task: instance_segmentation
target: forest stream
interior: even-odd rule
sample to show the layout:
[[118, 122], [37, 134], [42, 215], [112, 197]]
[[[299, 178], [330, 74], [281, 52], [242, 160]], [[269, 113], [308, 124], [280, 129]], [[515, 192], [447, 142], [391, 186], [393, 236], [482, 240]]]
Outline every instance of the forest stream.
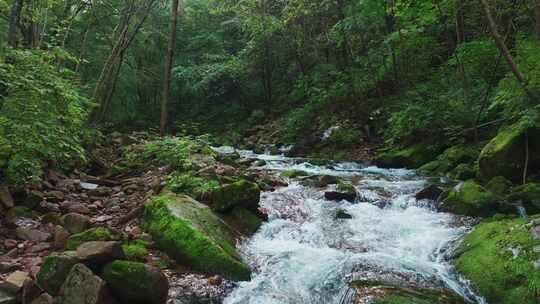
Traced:
[[471, 292], [466, 283], [458, 278], [453, 270], [450, 259], [454, 246], [471, 227], [470, 221], [447, 213], [437, 212], [432, 206], [433, 202], [426, 200], [416, 200], [414, 195], [429, 182], [411, 170], [368, 167], [353, 163], [342, 163], [325, 166], [317, 166], [298, 159], [279, 156], [259, 155], [246, 151], [240, 151], [241, 157], [265, 160], [266, 165], [257, 168], [278, 174], [286, 170], [300, 170], [311, 175], [325, 175], [339, 177], [343, 182], [353, 184], [358, 196], [353, 202], [326, 200], [325, 191], [335, 190], [335, 184], [320, 188], [308, 183], [309, 177], [291, 179], [289, 185], [272, 192], [262, 192], [261, 207], [269, 216], [269, 221], [263, 225], [255, 235], [240, 246], [245, 258], [255, 271], [251, 281], [242, 283], [224, 300], [225, 304], [324, 303], [370, 303], [371, 294], [361, 294], [355, 289], [349, 287], [352, 281], [374, 282], [434, 290], [444, 290], [462, 297], [468, 303], [487, 303]]

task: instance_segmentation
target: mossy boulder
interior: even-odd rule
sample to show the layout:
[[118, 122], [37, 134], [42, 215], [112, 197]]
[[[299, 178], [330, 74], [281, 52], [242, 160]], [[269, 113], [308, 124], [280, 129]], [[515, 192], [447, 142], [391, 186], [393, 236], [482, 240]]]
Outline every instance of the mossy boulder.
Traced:
[[69, 274], [73, 266], [79, 262], [75, 251], [68, 251], [60, 253], [52, 253], [45, 259], [37, 275], [37, 284], [44, 290], [50, 294], [55, 296], [59, 294], [62, 285]]
[[288, 178], [296, 178], [300, 177], [309, 176], [309, 173], [306, 172], [301, 170], [289, 170], [282, 172], [281, 176]]
[[464, 145], [456, 145], [447, 149], [437, 157], [437, 159], [426, 164], [419, 168], [419, 172], [426, 174], [441, 174], [450, 173], [451, 177], [464, 180], [475, 176], [474, 167], [470, 164], [477, 159], [479, 152], [475, 147]]
[[337, 208], [335, 215], [335, 219], [350, 219], [354, 218], [345, 210], [340, 208], [338, 210]]
[[34, 219], [38, 219], [40, 214], [26, 207], [18, 206], [16, 206], [11, 208], [6, 212], [5, 217], [5, 221], [10, 224], [14, 224], [17, 220], [21, 218]]
[[455, 263], [458, 272], [471, 282], [474, 289], [486, 298], [487, 302], [493, 304], [535, 304], [538, 300], [538, 286], [540, 286], [540, 253], [538, 249], [540, 245], [540, 239], [534, 239], [529, 232], [532, 225], [527, 219], [514, 219], [487, 220], [477, 226], [463, 241], [458, 250], [459, 255]]
[[450, 290], [442, 290], [439, 288], [423, 288], [419, 286], [407, 286], [411, 284], [405, 283], [401, 285], [397, 285], [398, 281], [393, 284], [384, 282], [385, 281], [360, 281], [354, 281], [348, 284], [350, 287], [357, 290], [356, 295], [357, 299], [360, 300], [367, 298], [371, 299], [370, 303], [377, 304], [463, 304], [467, 303], [459, 296]]
[[83, 264], [76, 264], [71, 269], [71, 270], [62, 286], [59, 297], [54, 303], [69, 304], [117, 304], [116, 300], [111, 295], [105, 281], [93, 273], [93, 271]]
[[445, 172], [440, 168], [448, 168], [451, 166], [447, 164], [442, 164], [441, 161], [440, 161], [436, 159], [425, 164], [418, 168], [418, 172], [428, 175], [431, 174], [440, 174]]
[[164, 251], [179, 262], [184, 263], [197, 270], [212, 274], [218, 274], [233, 280], [248, 280], [250, 276], [250, 270], [241, 260], [234, 246], [234, 239], [232, 230], [206, 206], [186, 196], [181, 196], [170, 193], [165, 193], [146, 204], [144, 219], [144, 228], [152, 235], [157, 247]]
[[483, 149], [479, 157], [479, 162], [480, 176], [486, 180], [489, 180], [497, 176], [502, 176], [514, 182], [519, 182], [523, 174], [526, 156], [526, 139], [528, 136], [529, 158], [529, 162], [528, 166], [529, 172], [537, 171], [540, 167], [540, 125], [529, 127], [524, 127], [524, 125], [518, 122], [516, 124], [502, 128], [497, 135]]
[[480, 151], [474, 147], [466, 145], [457, 145], [449, 148], [444, 151], [438, 158], [438, 159], [449, 162], [453, 166], [463, 163], [471, 163], [477, 159]]
[[341, 183], [336, 186], [336, 191], [326, 191], [324, 195], [327, 200], [336, 201], [340, 201], [345, 200], [350, 202], [354, 202], [356, 199], [358, 195], [354, 186], [350, 184]]
[[255, 233], [262, 224], [262, 219], [260, 218], [254, 213], [249, 210], [242, 208], [237, 207], [230, 211], [224, 214], [219, 214], [219, 217], [223, 219], [227, 224], [238, 232], [243, 235], [251, 235]]
[[432, 145], [422, 144], [417, 144], [408, 147], [400, 148], [396, 148], [380, 153], [374, 160], [374, 164], [380, 167], [387, 168], [408, 168], [415, 169], [435, 159], [440, 151], [438, 147]]
[[255, 211], [259, 208], [260, 195], [261, 191], [257, 184], [246, 180], [240, 180], [233, 183], [225, 185], [213, 191], [210, 195], [212, 209], [219, 212], [226, 212], [231, 210], [236, 207], [241, 207]]
[[498, 207], [498, 197], [481, 186], [472, 180], [469, 180], [458, 185], [446, 195], [443, 201], [443, 208], [448, 211], [461, 215], [478, 216], [486, 216], [495, 213]]
[[508, 198], [511, 201], [521, 201], [524, 205], [526, 207], [527, 211], [531, 211], [536, 212], [540, 211], [540, 183], [529, 183], [513, 188]]
[[93, 228], [77, 234], [75, 234], [69, 237], [66, 243], [66, 250], [76, 250], [78, 246], [86, 242], [97, 241], [119, 241], [122, 237], [118, 234], [107, 228], [101, 227]]
[[374, 301], [373, 304], [461, 304], [465, 304], [464, 300], [460, 300], [455, 297], [450, 297], [445, 294], [441, 293], [423, 293], [425, 294], [414, 292], [402, 292], [385, 295], [384, 298]]
[[145, 259], [148, 255], [148, 242], [139, 239], [122, 245], [122, 249], [126, 258], [126, 259], [136, 261], [144, 261]]
[[159, 269], [150, 266], [142, 263], [118, 260], [108, 264], [103, 268], [102, 277], [107, 283], [113, 295], [123, 303], [146, 304], [163, 304], [167, 302], [168, 291], [169, 287], [168, 280]]
[[336, 176], [328, 175], [317, 175], [313, 176], [310, 176], [303, 179], [302, 178], [301, 184], [305, 186], [315, 187], [319, 187], [320, 188], [325, 187], [329, 185], [336, 184], [340, 183], [340, 179]]
[[486, 184], [485, 188], [490, 191], [496, 194], [502, 195], [507, 193], [511, 188], [513, 183], [509, 181], [509, 180], [502, 176], [498, 176], [493, 178]]
[[466, 180], [475, 178], [477, 174], [477, 169], [474, 164], [459, 164], [453, 169], [449, 172], [448, 176], [453, 179], [458, 180]]

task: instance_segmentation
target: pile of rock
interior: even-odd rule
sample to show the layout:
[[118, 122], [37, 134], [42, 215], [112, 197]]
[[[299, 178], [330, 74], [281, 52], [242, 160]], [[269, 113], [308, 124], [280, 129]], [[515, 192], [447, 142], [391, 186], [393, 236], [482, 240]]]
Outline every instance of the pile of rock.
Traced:
[[157, 268], [142, 263], [124, 260], [125, 255], [119, 241], [90, 241], [79, 244], [75, 250], [54, 253], [46, 257], [34, 281], [29, 273], [18, 271], [10, 274], [0, 288], [0, 297], [1, 303], [34, 303], [87, 304], [132, 303], [159, 304], [166, 303], [168, 291], [168, 281], [164, 274]]

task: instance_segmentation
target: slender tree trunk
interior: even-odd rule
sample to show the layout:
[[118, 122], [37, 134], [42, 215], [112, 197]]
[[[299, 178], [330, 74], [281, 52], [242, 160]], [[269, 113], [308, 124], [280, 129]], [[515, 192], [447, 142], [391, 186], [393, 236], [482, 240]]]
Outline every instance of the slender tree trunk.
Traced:
[[458, 6], [456, 12], [456, 33], [457, 45], [461, 44], [461, 43], [465, 42], [465, 35], [464, 31], [465, 31], [464, 13], [463, 2], [459, 1], [460, 2], [456, 5]]
[[160, 135], [164, 136], [166, 132], [167, 121], [168, 117], [168, 105], [170, 101], [171, 91], [170, 93], [171, 87], [172, 70], [174, 63], [174, 58], [176, 43], [177, 32], [178, 16], [179, 0], [172, 0], [170, 22], [170, 29], [168, 46], [167, 53], [167, 58], [165, 70], [163, 93], [162, 97], [161, 106], [160, 129]]
[[133, 12], [134, 8], [134, 4], [128, 4], [124, 10], [124, 15], [121, 19], [115, 32], [120, 33], [116, 42], [107, 60], [104, 65], [94, 92], [94, 100], [101, 106], [94, 110], [91, 116], [91, 122], [98, 123], [102, 121], [105, 116], [107, 110], [114, 93], [116, 86], [115, 82], [118, 75], [117, 71], [121, 68], [125, 51], [129, 48], [135, 37], [145, 22], [156, 0], [150, 0], [135, 10], [143, 14], [130, 31], [130, 27], [131, 20], [138, 12]]
[[20, 24], [21, 12], [24, 4], [24, 0], [15, 0], [11, 8], [11, 12], [9, 21], [9, 25], [7, 39], [8, 45], [14, 48], [18, 47], [17, 46], [17, 29], [19, 28]]
[[535, 0], [535, 7], [534, 9], [536, 22], [535, 27], [535, 31], [536, 37], [539, 41], [540, 39], [540, 0]]
[[492, 14], [491, 9], [489, 5], [488, 0], [480, 0], [483, 7], [484, 12], [487, 18], [489, 28], [495, 42], [497, 46], [501, 51], [511, 70], [517, 80], [530, 98], [536, 103], [540, 101], [536, 93], [529, 90], [527, 84], [528, 82], [526, 77], [520, 70], [514, 59], [503, 38], [499, 32], [494, 18]]

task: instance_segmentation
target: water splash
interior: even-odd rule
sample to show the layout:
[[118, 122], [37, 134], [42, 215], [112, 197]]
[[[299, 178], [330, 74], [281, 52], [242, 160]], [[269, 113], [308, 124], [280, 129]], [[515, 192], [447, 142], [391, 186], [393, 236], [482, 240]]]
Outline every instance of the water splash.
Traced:
[[[358, 181], [355, 186], [362, 203], [332, 202], [324, 199], [324, 189], [305, 186], [293, 181], [289, 186], [262, 195], [261, 205], [269, 214], [269, 219], [249, 241], [242, 245], [245, 259], [255, 271], [251, 281], [241, 283], [225, 300], [224, 304], [303, 304], [344, 303], [353, 297], [346, 283], [355, 277], [368, 278], [380, 272], [395, 273], [422, 286], [432, 284], [453, 290], [472, 303], [486, 303], [471, 292], [466, 283], [456, 276], [448, 259], [452, 246], [471, 228], [466, 226], [456, 227], [456, 216], [437, 212], [424, 202], [417, 202], [413, 195], [427, 183], [410, 170], [389, 170], [349, 163], [336, 164], [331, 166], [316, 166], [301, 159], [292, 159], [281, 156], [257, 155], [247, 151], [238, 151], [243, 157], [264, 159], [268, 163], [261, 169], [278, 172], [293, 169], [303, 170], [311, 174], [324, 174], [337, 176], [347, 182]], [[349, 220], [335, 219], [336, 209], [342, 209], [353, 217]]]
[[527, 218], [527, 216], [528, 216], [525, 208], [520, 204], [521, 205], [517, 205], [516, 207], [518, 215], [519, 216], [522, 218]]

